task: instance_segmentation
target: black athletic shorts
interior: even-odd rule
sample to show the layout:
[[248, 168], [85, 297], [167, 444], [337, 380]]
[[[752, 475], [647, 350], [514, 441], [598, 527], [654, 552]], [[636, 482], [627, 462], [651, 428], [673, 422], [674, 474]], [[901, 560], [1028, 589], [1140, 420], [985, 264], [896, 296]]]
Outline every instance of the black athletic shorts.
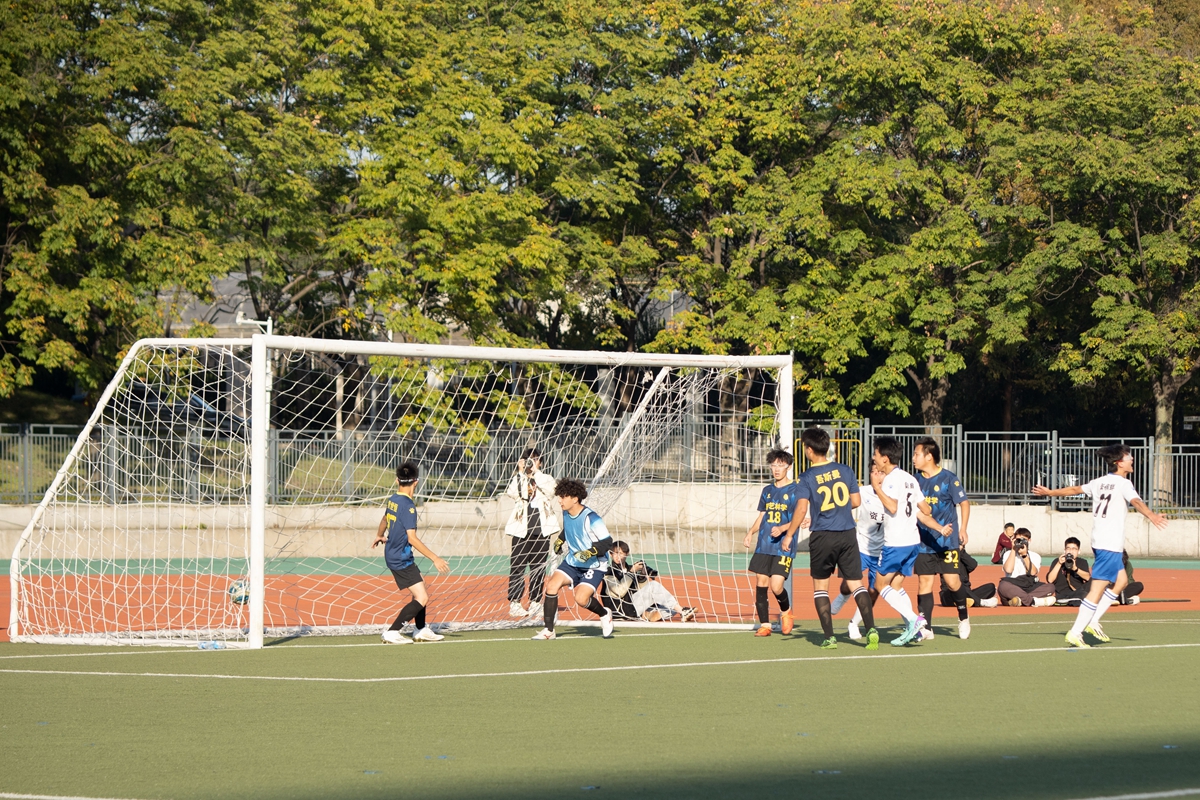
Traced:
[[754, 573], [764, 575], [780, 575], [786, 578], [790, 572], [793, 560], [791, 556], [778, 556], [756, 552], [752, 557], [748, 566], [748, 570]]
[[948, 550], [944, 553], [919, 553], [914, 564], [914, 574], [919, 575], [960, 574], [958, 550]]
[[400, 570], [391, 570], [396, 583], [399, 589], [403, 590], [423, 581], [423, 577], [417, 565], [415, 563]]
[[839, 531], [812, 531], [809, 541], [810, 576], [817, 579], [829, 579], [833, 574], [835, 566], [843, 580], [862, 580], [862, 568], [856, 533], [854, 529]]

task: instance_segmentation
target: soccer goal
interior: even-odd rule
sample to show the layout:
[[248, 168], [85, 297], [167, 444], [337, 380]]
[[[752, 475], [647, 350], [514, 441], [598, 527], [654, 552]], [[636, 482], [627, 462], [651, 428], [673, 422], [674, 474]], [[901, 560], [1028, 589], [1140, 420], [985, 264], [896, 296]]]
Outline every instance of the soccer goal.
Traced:
[[[131, 348], [18, 542], [11, 563], [13, 641], [91, 643], [205, 643], [261, 647], [265, 637], [382, 631], [401, 601], [379, 551], [370, 546], [399, 461], [418, 463], [419, 536], [452, 565], [446, 577], [421, 564], [432, 594], [428, 620], [444, 628], [493, 628], [534, 623], [511, 615], [508, 597], [511, 540], [503, 533], [514, 501], [505, 494], [524, 448], [537, 447], [546, 473], [582, 479], [592, 492], [587, 503], [604, 515], [613, 534], [660, 573], [660, 580], [704, 624], [748, 620], [743, 536], [754, 515], [759, 487], [770, 480], [764, 454], [793, 437], [791, 356], [739, 357], [560, 351], [306, 339], [258, 334], [249, 339], [142, 339]], [[559, 613], [566, 622], [579, 616], [570, 606]]]

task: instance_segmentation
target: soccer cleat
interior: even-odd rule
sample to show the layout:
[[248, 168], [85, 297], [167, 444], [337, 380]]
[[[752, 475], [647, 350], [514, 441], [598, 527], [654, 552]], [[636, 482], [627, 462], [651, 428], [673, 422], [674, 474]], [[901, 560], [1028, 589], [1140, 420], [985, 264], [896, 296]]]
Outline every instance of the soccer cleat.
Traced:
[[683, 607], [680, 613], [681, 621], [685, 622], [694, 620], [696, 616], [696, 609], [692, 607]]
[[851, 621], [848, 626], [848, 635], [851, 640], [857, 641], [862, 639], [863, 637], [857, 624]]
[[552, 640], [556, 638], [556, 633], [545, 628], [544, 628], [532, 637], [533, 640]]
[[932, 640], [936, 637], [934, 633], [929, 627], [921, 627], [915, 641], [918, 643]]
[[772, 630], [769, 624], [761, 624], [756, 630], [754, 635], [757, 637], [768, 637], [772, 635]]
[[529, 607], [525, 615], [532, 618], [542, 615], [543, 607], [541, 602], [534, 601], [530, 603]]
[[831, 602], [831, 606], [830, 610], [832, 615], [836, 616], [844, 607], [851, 596], [851, 595], [838, 593]]
[[412, 640], [402, 635], [399, 631], [391, 630], [387, 630], [382, 634], [381, 638], [384, 643], [393, 644], [407, 644], [412, 643]]
[[1093, 623], [1085, 628], [1084, 632], [1090, 635], [1100, 642], [1103, 643], [1109, 643], [1111, 640], [1109, 636], [1105, 633], [1099, 623]]
[[612, 638], [614, 628], [613, 617], [613, 613], [611, 609], [607, 609], [605, 615], [600, 618], [601, 630], [603, 638]]
[[871, 628], [867, 634], [867, 641], [866, 650], [873, 651], [877, 651], [879, 647], [879, 633], [875, 628]]
[[968, 608], [970, 608], [974, 606], [976, 602], [974, 598], [970, 597], [968, 597], [966, 601], [966, 604]]
[[958, 627], [958, 634], [960, 639], [964, 640], [969, 638], [971, 631], [971, 627], [969, 619], [959, 620]]
[[996, 608], [999, 604], [998, 600], [995, 596], [990, 598], [987, 598], [980, 601], [980, 606], [986, 608]]
[[1125, 603], [1127, 605], [1136, 605], [1140, 603], [1140, 597], [1135, 595], [1130, 597], [1126, 598]]
[[790, 610], [780, 613], [780, 622], [781, 632], [783, 635], [787, 635], [791, 633], [794, 625], [793, 615]]
[[837, 649], [837, 644], [836, 637], [830, 637], [822, 641], [820, 645], [819, 645], [821, 649], [826, 649], [828, 650]]
[[904, 646], [911, 642], [918, 634], [921, 629], [919, 618], [914, 618], [910, 621], [906, 622], [905, 630], [895, 639], [890, 643], [894, 646]]
[[445, 637], [436, 633], [429, 627], [425, 627], [416, 631], [412, 638], [414, 642], [435, 642], [442, 641]]
[[1090, 648], [1090, 645], [1084, 641], [1081, 635], [1075, 634], [1068, 632], [1065, 637], [1065, 640], [1068, 646], [1076, 648]]
[[518, 618], [526, 616], [526, 610], [521, 605], [519, 601], [511, 601], [509, 614], [513, 617]]
[[1022, 603], [1020, 599], [1016, 597], [1012, 597], [1007, 601], [1007, 605], [1011, 607], [1021, 607]]

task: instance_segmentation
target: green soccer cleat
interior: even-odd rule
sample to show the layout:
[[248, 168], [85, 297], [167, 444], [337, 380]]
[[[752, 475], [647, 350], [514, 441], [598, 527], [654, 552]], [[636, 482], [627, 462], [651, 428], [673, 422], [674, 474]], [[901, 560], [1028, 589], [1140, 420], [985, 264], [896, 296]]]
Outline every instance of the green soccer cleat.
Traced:
[[879, 632], [874, 628], [870, 628], [867, 634], [867, 641], [866, 650], [873, 651], [877, 651], [879, 648]]
[[1091, 646], [1086, 643], [1080, 635], [1074, 635], [1069, 632], [1065, 635], [1065, 640], [1068, 646], [1076, 648], [1088, 648]]
[[1084, 632], [1090, 635], [1100, 642], [1103, 643], [1108, 643], [1112, 640], [1103, 630], [1098, 623], [1094, 623], [1086, 628]]
[[837, 648], [837, 642], [835, 637], [829, 637], [820, 644], [820, 648], [830, 650]]

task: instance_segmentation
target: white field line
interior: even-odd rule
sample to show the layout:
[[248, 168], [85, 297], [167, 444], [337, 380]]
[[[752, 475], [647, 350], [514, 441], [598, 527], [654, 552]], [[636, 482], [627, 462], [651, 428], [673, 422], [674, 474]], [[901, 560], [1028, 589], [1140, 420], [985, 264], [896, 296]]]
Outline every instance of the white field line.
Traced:
[[0, 792], [0, 798], [15, 800], [119, 800], [115, 798], [99, 798], [76, 796], [67, 796], [36, 794], [24, 794]]
[[[0, 674], [60, 675], [67, 676], [190, 678], [202, 679], [316, 683], [369, 684], [476, 678], [496, 678], [546, 675], [680, 669], [706, 667], [837, 661], [853, 661], [1026, 654], [1050, 652], [1090, 652], [1090, 650], [1076, 650], [1060, 647], [950, 652], [899, 653], [879, 653], [868, 655], [793, 657], [652, 664], [491, 672], [453, 673], [431, 675], [354, 678], [179, 673], [12, 669], [0, 669]], [[1093, 648], [1097, 652], [1108, 652], [1134, 650], [1156, 650], [1200, 647], [1199, 643], [1140, 645]]]
[[1186, 797], [1200, 795], [1200, 787], [1196, 788], [1163, 791], [1159, 792], [1126, 794], [1087, 798], [1076, 798], [1072, 800], [1159, 800], [1167, 798]]
[[[198, 654], [197, 648], [175, 646], [167, 649], [154, 650], [138, 648], [95, 652], [21, 654], [0, 656], [0, 661], [67, 658], [90, 658], [112, 656], [130, 656], [176, 654]], [[734, 630], [724, 629], [717, 630], [709, 629], [678, 631], [660, 631], [641, 633], [625, 632], [618, 638], [745, 634], [756, 627], [748, 623], [744, 628]], [[289, 647], [278, 645], [268, 646], [261, 652], [293, 652], [296, 647], [308, 649], [337, 649], [390, 646], [378, 641], [335, 644], [294, 644]], [[518, 637], [446, 639], [438, 646], [500, 643], [504, 642], [527, 641], [530, 637]], [[973, 623], [973, 628], [992, 627], [1012, 627], [1038, 625], [1063, 625], [1063, 619], [1020, 622]], [[1200, 623], [1200, 619], [1122, 619], [1121, 624], [1191, 624]], [[592, 641], [595, 637], [590, 636], [560, 636], [558, 640], [577, 641]], [[217, 652], [254, 652], [241, 648], [228, 648]], [[567, 628], [585, 628], [589, 626], [572, 623], [561, 624]], [[306, 642], [312, 640], [303, 636]]]

